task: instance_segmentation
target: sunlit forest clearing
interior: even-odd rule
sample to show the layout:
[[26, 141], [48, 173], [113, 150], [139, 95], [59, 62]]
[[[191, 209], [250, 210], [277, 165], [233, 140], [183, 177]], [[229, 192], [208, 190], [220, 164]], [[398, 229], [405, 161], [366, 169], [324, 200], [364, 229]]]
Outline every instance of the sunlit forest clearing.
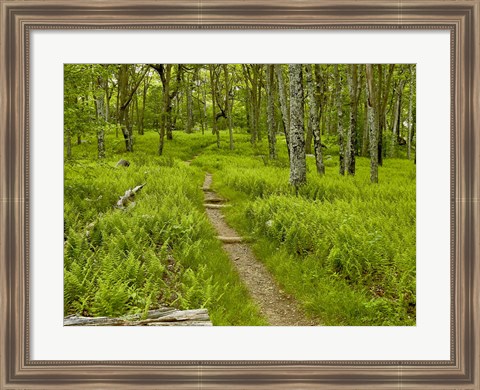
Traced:
[[149, 311], [165, 307], [183, 310], [206, 308], [212, 325], [416, 325], [416, 268], [415, 65], [394, 65], [128, 64], [119, 65], [65, 64], [64, 173], [64, 315], [120, 317], [134, 313], [145, 319]]

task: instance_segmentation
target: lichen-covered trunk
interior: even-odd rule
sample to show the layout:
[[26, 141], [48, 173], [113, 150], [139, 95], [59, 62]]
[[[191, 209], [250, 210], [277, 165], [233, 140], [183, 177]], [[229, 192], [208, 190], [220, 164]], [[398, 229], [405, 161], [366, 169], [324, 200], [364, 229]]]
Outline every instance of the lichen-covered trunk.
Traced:
[[355, 160], [356, 138], [357, 107], [358, 79], [357, 75], [358, 73], [356, 64], [351, 64], [353, 65], [349, 65], [348, 80], [349, 91], [350, 101], [350, 121], [349, 128], [347, 134], [346, 144], [345, 163], [345, 169], [349, 175], [355, 175]]
[[97, 133], [98, 158], [101, 159], [105, 158], [105, 145], [104, 130], [103, 126], [99, 126]]
[[[325, 168], [323, 163], [323, 159], [321, 143], [320, 124], [319, 115], [319, 111], [317, 99], [315, 95], [315, 81], [313, 77], [312, 66], [309, 64], [305, 66], [306, 68], [306, 81], [308, 90], [309, 112], [309, 118], [310, 132], [311, 132], [314, 144], [314, 152], [315, 156], [317, 173], [321, 175], [325, 174]], [[320, 69], [318, 66], [317, 71], [317, 75], [319, 77]], [[317, 84], [319, 81], [317, 79]]]
[[343, 117], [343, 109], [342, 88], [340, 72], [336, 64], [334, 68], [335, 76], [335, 99], [337, 114], [337, 127], [339, 150], [339, 174], [343, 176], [345, 172], [345, 161], [344, 163], [345, 155], [345, 144], [344, 140]]
[[377, 107], [377, 101], [376, 90], [373, 78], [374, 78], [372, 65], [367, 64], [366, 67], [367, 89], [368, 115], [369, 134], [370, 156], [370, 179], [372, 183], [378, 183], [378, 133]]
[[290, 138], [289, 134], [290, 124], [290, 118], [289, 107], [287, 101], [285, 84], [281, 65], [277, 64], [274, 67], [277, 78], [278, 90], [281, 110], [283, 125], [288, 154], [290, 159]]
[[290, 184], [294, 186], [297, 191], [300, 186], [306, 183], [306, 162], [305, 149], [304, 126], [304, 110], [302, 76], [303, 73], [301, 64], [291, 64], [289, 67], [290, 89], [290, 144], [291, 148], [290, 163]]
[[269, 151], [269, 155], [271, 159], [277, 159], [276, 144], [275, 122], [274, 101], [274, 65], [267, 65], [266, 78], [267, 102], [267, 117], [268, 135]]

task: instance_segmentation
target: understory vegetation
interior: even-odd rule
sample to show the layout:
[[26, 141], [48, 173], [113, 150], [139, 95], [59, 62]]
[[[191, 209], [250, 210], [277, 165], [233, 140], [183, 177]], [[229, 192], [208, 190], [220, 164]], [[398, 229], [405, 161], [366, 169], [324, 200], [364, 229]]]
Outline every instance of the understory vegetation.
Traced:
[[232, 157], [230, 152], [210, 154], [205, 152], [193, 163], [213, 171], [215, 188], [232, 203], [232, 207], [226, 208], [225, 213], [229, 222], [251, 240], [257, 255], [265, 264], [286, 291], [296, 297], [308, 314], [325, 325], [415, 325], [415, 290], [415, 167], [412, 161], [397, 159], [387, 159], [379, 171], [380, 180], [378, 185], [369, 185], [369, 160], [361, 158], [357, 160], [357, 174], [353, 177], [338, 177], [338, 159], [331, 158], [325, 177], [316, 176], [314, 161], [308, 161], [308, 183], [300, 189], [298, 197], [288, 183], [288, 156], [281, 156], [276, 160], [269, 160], [260, 148], [249, 153], [250, 146], [246, 139], [240, 146], [238, 140], [236, 154]]
[[[73, 313], [114, 316], [144, 312], [162, 305], [186, 309], [207, 307], [214, 325], [266, 325], [237, 276], [204, 213], [201, 187], [206, 169], [214, 174], [214, 187], [232, 206], [225, 208], [226, 219], [248, 239], [259, 259], [266, 264], [282, 288], [297, 299], [308, 315], [324, 325], [415, 325], [415, 167], [412, 161], [389, 158], [379, 170], [380, 182], [376, 185], [369, 185], [369, 163], [366, 158], [357, 160], [357, 176], [340, 177], [334, 173], [339, 168], [333, 155], [326, 154], [326, 176], [315, 176], [314, 161], [308, 160], [308, 184], [301, 188], [298, 197], [288, 182], [288, 155], [282, 154], [275, 160], [269, 160], [265, 141], [252, 148], [247, 136], [236, 134], [235, 151], [226, 148], [217, 149], [213, 135], [188, 135], [178, 132], [163, 156], [154, 157], [157, 134], [148, 132], [136, 140], [138, 152], [131, 156], [123, 152], [120, 138], [108, 137], [111, 158], [98, 162], [88, 158], [95, 153], [95, 140], [73, 147], [78, 158], [65, 162], [65, 315]], [[115, 209], [116, 200], [128, 189], [144, 182], [145, 186], [136, 198], [135, 205], [124, 210]], [[121, 157], [128, 158], [131, 164], [128, 168], [114, 166]], [[190, 166], [183, 161], [198, 155]]]
[[[152, 158], [147, 155], [154, 152], [150, 147], [158, 135], [150, 133], [138, 139], [146, 153], [128, 157], [131, 164], [128, 168], [114, 166], [122, 156], [121, 147], [112, 150], [112, 158], [99, 162], [93, 162], [86, 157], [95, 153], [95, 144], [87, 143], [74, 147], [82, 158], [65, 163], [65, 190], [64, 309], [65, 315], [76, 313], [97, 316], [118, 316], [128, 314], [144, 313], [161, 305], [185, 309], [208, 308], [212, 322], [216, 325], [266, 325], [233, 269], [203, 211], [203, 195], [201, 188], [205, 173], [198, 168], [188, 166], [182, 161], [198, 148], [213, 141], [213, 137], [205, 136], [178, 137], [178, 142], [173, 142], [165, 156]], [[119, 197], [128, 189], [146, 183], [135, 203], [124, 210], [114, 208]], [[115, 146], [115, 137], [111, 138], [110, 144]]]

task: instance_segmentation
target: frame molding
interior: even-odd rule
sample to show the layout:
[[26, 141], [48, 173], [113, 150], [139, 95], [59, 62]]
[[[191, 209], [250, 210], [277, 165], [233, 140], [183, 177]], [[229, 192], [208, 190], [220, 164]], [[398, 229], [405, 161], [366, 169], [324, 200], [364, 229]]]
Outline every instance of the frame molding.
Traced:
[[[106, 0], [0, 0], [0, 325], [0, 389], [29, 389], [62, 388], [75, 389], [100, 388], [149, 389], [162, 387], [179, 389], [202, 388], [253, 388], [378, 389], [405, 388], [480, 389], [480, 383], [480, 275], [478, 257], [480, 247], [479, 210], [480, 193], [479, 174], [480, 161], [479, 142], [480, 97], [479, 92], [480, 0], [403, 0], [397, 3], [387, 0], [301, 0], [297, 2], [258, 0], [200, 0], [196, 2], [165, 0], [114, 1]], [[29, 177], [29, 32], [36, 29], [93, 29], [287, 29], [294, 28], [329, 29], [446, 29], [451, 31], [452, 52], [451, 219], [452, 242], [451, 265], [452, 298], [451, 329], [451, 359], [447, 361], [324, 361], [320, 362], [256, 361], [66, 361], [30, 361], [28, 296], [29, 288], [29, 206], [30, 200]]]

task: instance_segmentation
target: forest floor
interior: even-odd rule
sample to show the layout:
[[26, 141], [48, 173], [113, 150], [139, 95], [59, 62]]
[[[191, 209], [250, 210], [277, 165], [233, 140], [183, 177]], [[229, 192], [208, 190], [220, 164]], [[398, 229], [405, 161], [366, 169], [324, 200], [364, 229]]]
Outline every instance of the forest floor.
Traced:
[[292, 297], [281, 290], [265, 266], [257, 260], [248, 244], [244, 243], [238, 233], [226, 223], [221, 212], [221, 207], [228, 207], [224, 199], [220, 198], [211, 188], [212, 178], [211, 173], [206, 173], [203, 189], [205, 196], [205, 206], [208, 217], [218, 234], [219, 239], [223, 242], [223, 248], [235, 266], [240, 277], [246, 286], [251, 296], [260, 308], [261, 313], [265, 317], [271, 326], [312, 326], [317, 324], [307, 320], [303, 312], [296, 301]]

